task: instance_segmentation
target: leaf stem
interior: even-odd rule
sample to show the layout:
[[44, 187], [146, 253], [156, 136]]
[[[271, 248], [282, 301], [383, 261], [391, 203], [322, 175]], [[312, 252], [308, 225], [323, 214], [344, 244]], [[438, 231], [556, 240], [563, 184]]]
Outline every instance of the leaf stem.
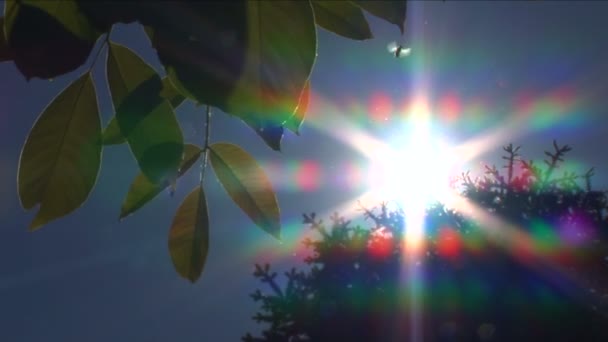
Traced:
[[200, 185], [202, 188], [206, 169], [208, 163], [209, 143], [210, 138], [211, 114], [211, 107], [208, 105], [206, 105], [206, 109], [205, 130], [205, 137], [203, 151], [204, 155], [201, 167], [200, 181]]

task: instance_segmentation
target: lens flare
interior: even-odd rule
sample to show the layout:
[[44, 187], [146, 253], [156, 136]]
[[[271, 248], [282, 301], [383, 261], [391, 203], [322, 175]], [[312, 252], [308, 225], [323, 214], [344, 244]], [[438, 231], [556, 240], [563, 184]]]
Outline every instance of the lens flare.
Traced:
[[449, 150], [444, 142], [419, 128], [415, 125], [403, 133], [403, 136], [396, 139], [392, 146], [378, 152], [374, 159], [370, 162], [372, 171], [370, 175], [370, 187], [389, 200], [397, 200], [404, 206], [416, 206], [425, 205], [437, 200], [441, 200], [448, 194], [450, 173], [453, 163]]
[[411, 253], [420, 250], [424, 234], [423, 219], [426, 207], [436, 201], [445, 202], [451, 192], [450, 181], [454, 169], [455, 161], [453, 152], [443, 137], [433, 131], [430, 121], [431, 115], [429, 108], [425, 100], [421, 99], [413, 102], [402, 124], [391, 137], [387, 138], [388, 143], [370, 154], [370, 170], [368, 181], [370, 191], [376, 193], [377, 197], [387, 201], [394, 201], [406, 211], [406, 216], [409, 221], [405, 243]]
[[380, 92], [372, 95], [372, 96], [369, 102], [369, 107], [368, 111], [370, 114], [373, 120], [378, 122], [382, 121], [386, 121], [391, 116], [392, 110], [392, 103], [390, 98], [385, 93]]
[[[463, 172], [479, 170], [477, 164], [509, 143], [517, 144], [530, 135], [556, 136], [565, 131], [570, 133], [593, 127], [597, 119], [589, 102], [598, 94], [582, 93], [575, 87], [576, 79], [567, 80], [550, 88], [536, 86], [520, 87], [502, 75], [495, 82], [504, 95], [497, 99], [490, 88], [468, 89], [462, 86], [433, 85], [432, 78], [423, 73], [431, 71], [428, 62], [445, 73], [462, 64], [453, 53], [442, 54], [456, 59], [433, 58], [423, 45], [401, 66], [413, 85], [386, 86], [387, 82], [378, 85], [364, 101], [359, 94], [320, 94], [312, 83], [311, 98], [302, 136], [306, 136], [309, 128], [330, 137], [359, 153], [362, 158], [343, 165], [335, 161], [315, 163], [308, 160], [290, 160], [286, 166], [270, 167], [274, 182], [281, 191], [310, 192], [330, 188], [357, 192], [356, 196], [318, 215], [325, 218], [335, 211], [347, 217], [360, 218], [360, 205], [370, 209], [383, 202], [398, 206], [405, 213], [406, 227], [403, 241], [394, 241], [392, 236], [381, 236], [366, 248], [376, 259], [385, 260], [392, 244], [403, 244], [402, 292], [407, 299], [399, 302], [408, 317], [396, 317], [396, 326], [406, 327], [404, 331], [395, 332], [396, 340], [408, 339], [414, 341], [421, 337], [416, 331], [426, 318], [425, 312], [433, 313], [435, 303], [451, 307], [465, 306], [484, 310], [480, 305], [494, 294], [482, 277], [473, 276], [459, 284], [442, 284], [440, 279], [428, 279], [424, 273], [425, 259], [431, 249], [442, 260], [458, 264], [472, 257], [481, 259], [492, 255], [493, 249], [500, 249], [519, 263], [548, 279], [573, 277], [562, 266], [583, 264], [590, 256], [575, 249], [595, 241], [598, 233], [584, 213], [569, 213], [564, 217], [531, 222], [522, 226], [504, 221], [494, 213], [486, 211], [458, 195], [452, 179]], [[305, 255], [300, 241], [311, 234], [291, 217], [285, 244], [270, 252], [266, 243], [257, 244], [251, 253], [277, 262]], [[425, 220], [425, 208], [438, 201], [465, 217], [481, 224], [481, 228], [464, 230], [456, 225], [434, 225]], [[509, 302], [524, 307], [527, 293], [504, 293]], [[489, 323], [479, 322], [479, 337], [492, 336], [494, 327]], [[386, 63], [375, 60], [365, 60], [365, 68], [375, 68], [381, 74]], [[361, 67], [364, 61], [345, 60], [347, 68]], [[585, 166], [567, 162], [562, 168], [578, 171]], [[514, 180], [515, 189], [524, 189], [530, 185]], [[486, 76], [473, 73], [469, 78], [482, 81]], [[526, 171], [517, 166], [514, 171], [517, 176]], [[392, 70], [385, 79], [401, 74]], [[589, 287], [581, 280], [576, 283], [580, 288]], [[445, 330], [453, 329], [452, 323], [445, 323]]]

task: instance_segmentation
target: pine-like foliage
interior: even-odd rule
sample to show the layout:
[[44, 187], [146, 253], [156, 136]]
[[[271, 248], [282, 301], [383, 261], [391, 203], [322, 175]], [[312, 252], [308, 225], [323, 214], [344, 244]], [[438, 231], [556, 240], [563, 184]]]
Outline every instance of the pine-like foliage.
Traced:
[[[286, 282], [279, 281], [269, 265], [256, 265], [255, 275], [270, 291], [256, 290], [251, 297], [261, 304], [261, 310], [252, 318], [267, 326], [260, 337], [244, 336], [242, 341], [407, 341], [410, 335], [411, 316], [414, 311], [422, 321], [421, 336], [428, 341], [608, 341], [608, 228], [606, 192], [591, 189], [592, 170], [581, 176], [568, 172], [556, 176], [564, 156], [571, 148], [554, 144], [543, 167], [522, 159], [513, 145], [505, 146], [506, 176], [493, 166], [487, 166], [484, 175], [473, 180], [467, 172], [459, 178], [460, 192], [468, 205], [452, 210], [439, 203], [428, 209], [425, 217], [426, 231], [422, 251], [414, 256], [404, 252], [403, 238], [407, 228], [403, 211], [390, 211], [384, 203], [379, 209], [363, 209], [363, 216], [371, 221], [370, 228], [363, 228], [334, 213], [329, 226], [312, 214], [304, 214], [304, 223], [316, 231], [319, 239], [303, 241], [311, 252], [304, 267], [285, 272]], [[412, 311], [411, 271], [415, 269], [421, 283], [415, 286], [419, 310]]]

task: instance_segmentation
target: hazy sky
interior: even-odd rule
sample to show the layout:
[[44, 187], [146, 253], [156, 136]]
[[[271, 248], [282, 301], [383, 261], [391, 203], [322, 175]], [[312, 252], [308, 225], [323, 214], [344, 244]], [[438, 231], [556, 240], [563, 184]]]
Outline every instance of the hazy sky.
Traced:
[[[24, 139], [41, 109], [82, 70], [57, 78], [52, 82], [36, 80], [27, 83], [11, 63], [0, 63], [0, 341], [237, 341], [245, 333], [259, 328], [250, 318], [257, 308], [248, 295], [258, 286], [251, 275], [254, 262], [279, 262], [287, 266], [300, 259], [293, 244], [304, 229], [299, 223], [302, 212], [326, 212], [368, 190], [362, 180], [368, 166], [363, 156], [328, 133], [339, 135], [345, 124], [329, 118], [343, 115], [349, 126], [379, 137], [396, 134], [401, 108], [424, 89], [438, 129], [457, 144], [482, 136], [501, 137], [485, 147], [492, 156], [483, 155], [468, 164], [473, 169], [480, 166], [477, 161], [497, 161], [501, 146], [509, 142], [522, 145], [527, 158], [542, 158], [542, 151], [551, 147], [552, 138], [573, 146], [569, 167], [582, 171], [591, 166], [597, 167], [595, 185], [608, 187], [608, 158], [606, 152], [608, 93], [608, 46], [606, 42], [608, 4], [601, 2], [478, 2], [410, 2], [405, 36], [401, 37], [396, 27], [368, 16], [375, 38], [364, 42], [352, 41], [318, 29], [318, 58], [311, 78], [313, 95], [308, 119], [299, 137], [286, 133], [282, 153], [272, 152], [248, 127], [220, 112], [214, 112], [212, 140], [239, 143], [255, 156], [273, 177], [282, 211], [285, 241], [281, 244], [251, 224], [210, 175], [206, 183], [211, 219], [211, 248], [203, 276], [194, 285], [179, 277], [174, 270], [167, 249], [167, 231], [178, 204], [197, 182], [198, 176], [194, 171], [180, 181], [174, 199], [165, 192], [137, 213], [118, 223], [119, 208], [137, 169], [126, 145], [104, 148], [101, 174], [92, 195], [80, 210], [54, 222], [31, 234], [26, 229], [35, 212], [25, 212], [18, 203], [16, 183], [17, 162]], [[112, 39], [130, 46], [158, 69], [159, 64], [142, 31], [136, 25], [118, 25]], [[186, 103], [177, 112], [188, 142], [202, 143], [202, 110]], [[106, 88], [100, 86], [105, 68], [100, 64], [95, 68], [104, 126], [111, 115]], [[414, 48], [411, 57], [398, 60], [389, 56], [385, 45], [394, 40]]]

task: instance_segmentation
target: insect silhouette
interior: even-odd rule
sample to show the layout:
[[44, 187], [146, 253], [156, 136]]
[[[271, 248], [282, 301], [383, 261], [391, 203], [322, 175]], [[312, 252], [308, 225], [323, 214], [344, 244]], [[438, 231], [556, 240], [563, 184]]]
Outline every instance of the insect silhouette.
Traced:
[[389, 52], [397, 58], [401, 58], [407, 56], [411, 53], [411, 48], [407, 48], [395, 42], [392, 42], [388, 44], [387, 48]]

